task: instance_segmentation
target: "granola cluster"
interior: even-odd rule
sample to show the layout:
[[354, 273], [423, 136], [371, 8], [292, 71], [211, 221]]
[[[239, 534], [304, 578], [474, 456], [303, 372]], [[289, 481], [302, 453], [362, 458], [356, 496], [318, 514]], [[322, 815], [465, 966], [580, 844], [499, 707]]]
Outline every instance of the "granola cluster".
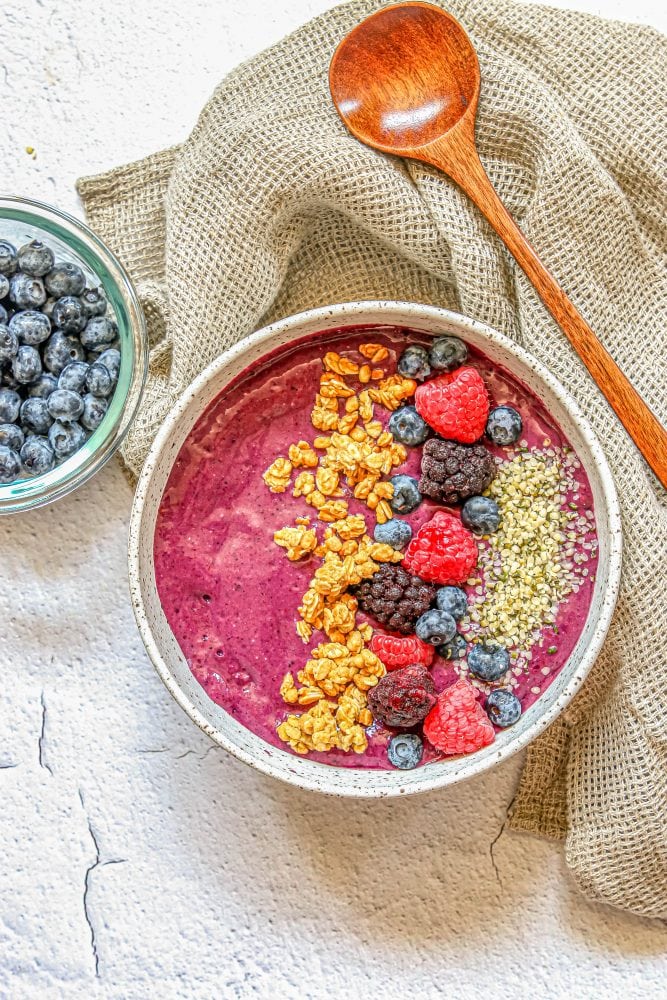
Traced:
[[[382, 564], [401, 562], [402, 553], [369, 537], [365, 515], [350, 514], [344, 488], [372, 512], [380, 525], [391, 519], [392, 484], [383, 479], [406, 460], [406, 451], [375, 417], [375, 403], [391, 411], [415, 392], [415, 382], [397, 375], [388, 376], [377, 365], [388, 357], [387, 348], [377, 344], [365, 344], [358, 348], [365, 364], [329, 351], [323, 359], [323, 370], [311, 417], [314, 430], [323, 432], [311, 442], [301, 440], [289, 447], [287, 457], [279, 456], [264, 473], [264, 480], [271, 492], [285, 492], [291, 484], [293, 497], [301, 497], [316, 513], [317, 521], [327, 524], [320, 538], [309, 517], [297, 518], [295, 524], [276, 531], [274, 541], [285, 549], [288, 559], [297, 560], [312, 553], [320, 560], [298, 609], [297, 633], [307, 643], [315, 631], [323, 632], [327, 639], [317, 645], [296, 677], [290, 672], [284, 676], [280, 691], [285, 704], [304, 706], [306, 712], [289, 715], [278, 728], [278, 736], [299, 754], [336, 748], [363, 753], [367, 746], [365, 729], [373, 720], [367, 705], [367, 693], [386, 672], [382, 662], [367, 646], [373, 633], [369, 624], [357, 624], [358, 603], [350, 590], [374, 575]], [[347, 381], [354, 378], [359, 384], [358, 392]]]

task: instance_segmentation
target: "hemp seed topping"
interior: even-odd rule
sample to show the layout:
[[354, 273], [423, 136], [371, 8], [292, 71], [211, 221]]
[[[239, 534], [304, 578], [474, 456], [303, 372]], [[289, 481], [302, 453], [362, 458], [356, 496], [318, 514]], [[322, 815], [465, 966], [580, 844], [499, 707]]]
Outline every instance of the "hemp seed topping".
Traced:
[[[594, 528], [592, 510], [582, 516], [570, 499], [577, 488], [572, 473], [578, 462], [571, 452], [551, 447], [540, 450], [521, 450], [510, 460], [499, 465], [496, 478], [485, 494], [497, 501], [501, 515], [500, 528], [482, 543], [475, 577], [467, 582], [472, 588], [469, 616], [460, 623], [460, 630], [468, 641], [484, 638], [512, 649], [515, 677], [521, 673], [532, 657], [531, 646], [543, 639], [543, 627], [554, 625], [559, 604], [569, 594], [578, 590], [584, 577], [582, 561], [594, 556], [596, 545], [590, 538]], [[588, 552], [577, 553], [585, 544], [589, 546]], [[557, 646], [549, 646], [548, 652], [556, 652]]]

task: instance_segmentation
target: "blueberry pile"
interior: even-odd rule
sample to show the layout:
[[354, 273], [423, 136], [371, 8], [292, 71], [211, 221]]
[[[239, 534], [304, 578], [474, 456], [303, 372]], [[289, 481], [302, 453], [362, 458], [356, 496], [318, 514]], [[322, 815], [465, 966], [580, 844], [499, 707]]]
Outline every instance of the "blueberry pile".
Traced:
[[84, 271], [74, 263], [56, 261], [51, 247], [36, 239], [17, 249], [10, 242], [0, 239], [0, 483], [7, 484], [24, 477], [43, 475], [77, 451], [103, 420], [116, 386], [120, 365], [118, 330], [115, 321], [107, 315], [107, 301], [101, 289], [87, 286]]

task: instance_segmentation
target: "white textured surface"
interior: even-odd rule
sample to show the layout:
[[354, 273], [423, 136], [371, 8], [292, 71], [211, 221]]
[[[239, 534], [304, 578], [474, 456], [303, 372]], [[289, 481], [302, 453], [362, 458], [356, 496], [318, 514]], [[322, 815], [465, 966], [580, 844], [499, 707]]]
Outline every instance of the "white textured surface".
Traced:
[[[339, 801], [299, 792], [260, 776], [209, 745], [169, 699], [148, 662], [136, 632], [127, 595], [124, 547], [131, 495], [116, 465], [68, 501], [30, 516], [0, 520], [0, 608], [2, 612], [0, 724], [0, 997], [245, 998], [452, 997], [468, 1000], [485, 994], [512, 997], [664, 997], [667, 972], [665, 927], [585, 903], [568, 880], [559, 846], [502, 831], [519, 768], [518, 759], [464, 786], [416, 799], [378, 803]], [[226, 0], [155, 0], [151, 4], [127, 0], [27, 0], [0, 4], [3, 186], [77, 212], [74, 178], [182, 139], [218, 78], [233, 65], [329, 5], [325, 0]], [[667, 27], [661, 0], [579, 2], [579, 8]], [[35, 161], [23, 151], [35, 146]]]

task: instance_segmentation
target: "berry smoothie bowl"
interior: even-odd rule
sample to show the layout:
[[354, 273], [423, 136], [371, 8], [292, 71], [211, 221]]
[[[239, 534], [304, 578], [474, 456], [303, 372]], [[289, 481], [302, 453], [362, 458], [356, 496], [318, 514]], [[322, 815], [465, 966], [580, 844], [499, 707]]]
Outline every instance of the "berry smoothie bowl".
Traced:
[[208, 368], [175, 406], [154, 444], [137, 491], [130, 535], [130, 573], [134, 607], [144, 642], [163, 681], [192, 719], [218, 743], [259, 769], [303, 787], [339, 794], [381, 796], [431, 789], [477, 773], [525, 745], [554, 719], [580, 686], [604, 639], [614, 606], [620, 571], [621, 533], [617, 497], [601, 448], [576, 405], [546, 370], [500, 334], [472, 320], [432, 307], [388, 302], [338, 305], [289, 318], [248, 337]]

